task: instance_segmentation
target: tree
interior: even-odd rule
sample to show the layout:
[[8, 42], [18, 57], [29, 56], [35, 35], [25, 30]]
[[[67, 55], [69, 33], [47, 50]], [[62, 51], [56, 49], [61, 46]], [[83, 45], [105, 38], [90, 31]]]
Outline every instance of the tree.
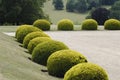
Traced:
[[100, 0], [101, 4], [104, 5], [111, 5], [115, 3], [115, 2], [119, 0]]
[[83, 13], [87, 11], [87, 5], [85, 0], [78, 0], [78, 2], [76, 2], [75, 6], [75, 10], [81, 13]]
[[103, 25], [106, 20], [109, 19], [110, 13], [110, 11], [105, 8], [98, 8], [94, 10], [91, 14], [91, 18], [96, 20], [97, 21], [99, 25]]
[[63, 1], [61, 0], [53, 0], [53, 4], [56, 10], [62, 10], [64, 6], [63, 3]]
[[11, 11], [7, 11], [9, 12], [5, 15], [5, 18], [6, 22], [10, 23], [14, 25], [15, 24], [19, 24], [19, 21], [18, 16], [20, 15], [21, 11], [21, 7], [16, 5], [16, 6], [11, 8]]
[[46, 0], [37, 0], [36, 2], [38, 3], [40, 7], [42, 7], [44, 2], [46, 2]]
[[112, 6], [110, 10], [111, 12], [110, 17], [113, 18], [120, 20], [120, 1], [116, 1], [118, 2], [115, 2], [113, 6]]
[[3, 25], [5, 22], [5, 14], [4, 16], [5, 12], [2, 6], [0, 4], [0, 25]]
[[69, 12], [74, 12], [75, 3], [74, 0], [68, 0], [66, 4], [66, 10]]
[[89, 4], [88, 9], [88, 10], [92, 10], [90, 9], [95, 8], [100, 7], [100, 3], [95, 1], [92, 1], [87, 4]]
[[83, 13], [87, 11], [87, 2], [84, 0], [68, 0], [66, 6], [67, 11], [74, 12], [76, 12]]
[[35, 21], [37, 19], [41, 18], [45, 18], [45, 16], [41, 8], [41, 6], [44, 4], [42, 3], [46, 0], [2, 0], [1, 5], [4, 11], [5, 18], [5, 22], [13, 24], [32, 24], [34, 20]]
[[20, 6], [22, 6], [22, 10], [19, 16], [17, 17], [19, 17], [19, 21], [23, 23], [30, 24], [31, 24], [36, 20], [40, 18], [43, 18], [44, 16], [44, 14], [41, 8], [39, 8], [39, 6], [37, 2], [35, 2], [35, 0], [34, 1], [34, 2], [31, 0], [27, 0], [22, 3], [26, 3], [24, 6], [24, 4]]

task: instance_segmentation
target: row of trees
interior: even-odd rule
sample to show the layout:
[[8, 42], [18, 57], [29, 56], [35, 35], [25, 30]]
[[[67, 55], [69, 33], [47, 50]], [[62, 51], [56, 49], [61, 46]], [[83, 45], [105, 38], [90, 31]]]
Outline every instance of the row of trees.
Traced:
[[62, 10], [64, 6], [63, 3], [63, 1], [61, 0], [53, 0], [53, 4], [56, 10]]
[[46, 18], [46, 16], [43, 12], [41, 8], [42, 7], [44, 2], [46, 1], [44, 0], [0, 0], [0, 25], [2, 25], [6, 23], [9, 23], [14, 25], [17, 24], [17, 25], [22, 24], [32, 24], [34, 20], [35, 21], [37, 19], [42, 18]]
[[91, 14], [86, 18], [91, 18], [96, 20], [97, 21], [99, 25], [103, 25], [104, 23], [107, 19], [114, 18], [120, 20], [120, 1], [116, 1], [111, 7], [110, 9], [102, 8], [98, 8], [92, 11]]
[[118, 0], [99, 0], [100, 4], [105, 5], [113, 5], [116, 1], [120, 1]]
[[[102, 5], [110, 5], [114, 4], [115, 1], [119, 1], [117, 0], [67, 0], [66, 6], [66, 10], [69, 12], [76, 12], [83, 13], [87, 11], [93, 9], [91, 8], [96, 8], [101, 6]], [[53, 4], [56, 10], [62, 10], [64, 6], [63, 4], [63, 0], [53, 0]]]
[[113, 6], [111, 7], [110, 12], [111, 10], [111, 15], [109, 15], [113, 18], [120, 20], [120, 0], [116, 2], [115, 2]]
[[[87, 11], [87, 10], [91, 10], [91, 11], [90, 15], [85, 18], [90, 18], [95, 19], [98, 23], [99, 25], [103, 25], [106, 20], [110, 18], [114, 18], [120, 20], [120, 0], [67, 0], [66, 9], [67, 11], [72, 12], [76, 12], [83, 13]], [[60, 10], [62, 10], [64, 6], [63, 5], [63, 1], [61, 0], [53, 0], [53, 3], [55, 7], [55, 9]], [[101, 5], [111, 5], [111, 8], [109, 10], [105, 8], [101, 8]]]

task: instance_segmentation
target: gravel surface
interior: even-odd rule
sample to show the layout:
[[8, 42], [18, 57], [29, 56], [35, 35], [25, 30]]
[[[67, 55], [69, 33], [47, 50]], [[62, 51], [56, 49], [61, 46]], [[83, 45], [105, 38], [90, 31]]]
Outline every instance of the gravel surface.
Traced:
[[[87, 57], [89, 62], [95, 63], [101, 66], [107, 71], [109, 76], [109, 80], [119, 80], [120, 78], [120, 74], [119, 76], [120, 72], [120, 31], [47, 31], [44, 33], [46, 33], [50, 36], [51, 36], [52, 39], [58, 40], [63, 42], [67, 45], [68, 45], [70, 49], [75, 50], [83, 54]], [[13, 36], [14, 36], [14, 33], [10, 34]]]
[[64, 42], [67, 45], [73, 50], [75, 50], [83, 54], [87, 57], [89, 62], [92, 62], [97, 64], [101, 66], [108, 72], [109, 76], [109, 80], [119, 80], [120, 78], [120, 74], [119, 76], [120, 72], [120, 31], [75, 31], [71, 32], [71, 31], [69, 32], [64, 31], [60, 32], [45, 32], [49, 35], [54, 39]]

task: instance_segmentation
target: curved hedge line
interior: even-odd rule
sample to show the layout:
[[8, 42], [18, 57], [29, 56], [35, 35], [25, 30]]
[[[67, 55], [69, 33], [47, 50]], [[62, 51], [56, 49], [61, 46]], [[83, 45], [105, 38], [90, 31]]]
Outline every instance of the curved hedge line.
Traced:
[[[24, 47], [27, 48], [28, 48], [28, 50], [32, 56], [32, 60], [38, 64], [47, 65], [48, 71], [49, 74], [55, 76], [59, 77], [63, 77], [64, 75], [64, 80], [108, 80], [108, 76], [105, 70], [99, 66], [95, 64], [91, 63], [87, 63], [86, 64], [87, 60], [84, 56], [78, 52], [71, 50], [63, 43], [59, 41], [53, 40], [51, 40], [49, 36], [43, 32], [42, 31], [42, 30], [36, 27], [35, 27], [28, 25], [21, 25], [21, 26], [17, 28], [15, 36], [19, 42], [23, 43]], [[88, 19], [90, 20], [85, 20], [82, 25], [82, 29], [85, 30], [96, 30], [97, 28], [97, 22], [92, 19]], [[59, 25], [66, 26], [68, 27], [66, 27], [61, 28], [60, 30], [73, 30], [73, 22], [72, 24], [71, 20], [69, 24], [69, 20], [64, 19], [66, 20], [64, 21]], [[109, 26], [113, 25], [112, 26], [112, 27], [116, 25], [118, 26], [120, 24], [118, 24], [119, 22], [115, 20], [111, 19], [113, 20], [109, 22], [108, 24], [106, 20], [105, 26], [109, 24], [110, 24]], [[118, 27], [114, 27], [114, 29], [110, 27], [111, 30], [119, 29]], [[111, 25], [112, 21], [114, 21], [113, 24], [112, 23]], [[68, 21], [68, 24], [66, 22]], [[106, 27], [105, 29], [107, 29]]]

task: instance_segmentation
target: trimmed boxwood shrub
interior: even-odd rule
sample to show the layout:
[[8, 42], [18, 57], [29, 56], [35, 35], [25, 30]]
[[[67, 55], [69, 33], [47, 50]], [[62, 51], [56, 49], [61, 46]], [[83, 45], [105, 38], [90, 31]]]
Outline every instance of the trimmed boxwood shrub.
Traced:
[[87, 19], [83, 21], [82, 24], [82, 30], [97, 30], [98, 25], [97, 21], [96, 21], [93, 19]]
[[23, 47], [26, 48], [28, 47], [29, 41], [33, 39], [33, 38], [40, 37], [49, 37], [46, 33], [38, 31], [34, 32], [32, 32], [26, 35], [23, 41]]
[[30, 26], [31, 25], [22, 25], [18, 27], [15, 33], [15, 38], [17, 38], [17, 36], [18, 32], [22, 29]]
[[108, 76], [106, 72], [103, 68], [98, 65], [91, 63], [80, 63], [82, 64], [78, 64], [73, 67], [69, 70], [67, 71], [64, 77], [64, 80], [108, 80]]
[[31, 40], [30, 41], [27, 48], [30, 54], [31, 54], [34, 48], [39, 44], [45, 41], [51, 40], [51, 38], [47, 37], [37, 37], [35, 38], [34, 38]]
[[40, 19], [36, 20], [33, 24], [33, 26], [37, 27], [45, 31], [48, 30], [50, 30], [50, 24], [51, 26], [50, 22], [44, 19]]
[[32, 32], [39, 31], [43, 32], [42, 31], [42, 30], [38, 28], [31, 26], [26, 26], [28, 27], [21, 28], [18, 32], [16, 36], [17, 36], [17, 41], [21, 43], [23, 43], [24, 37], [28, 34]]
[[46, 41], [42, 43], [37, 45], [34, 49], [32, 53], [32, 60], [37, 63], [44, 65], [46, 65], [47, 64], [47, 60], [50, 55], [54, 52], [58, 51], [59, 50], [68, 49], [68, 47], [63, 43], [59, 41], [51, 40], [50, 41]]
[[116, 19], [110, 19], [106, 21], [105, 20], [104, 27], [107, 31], [108, 30], [120, 30], [120, 21]]
[[58, 30], [73, 30], [74, 25], [72, 21], [68, 19], [63, 19], [59, 21], [58, 24]]
[[55, 76], [60, 77], [64, 77], [65, 72], [67, 71], [73, 66], [79, 63], [83, 63], [88, 61], [87, 60], [81, 53], [71, 50], [61, 50], [56, 52], [55, 52], [52, 54], [50, 56], [47, 61], [47, 66], [49, 74]]

